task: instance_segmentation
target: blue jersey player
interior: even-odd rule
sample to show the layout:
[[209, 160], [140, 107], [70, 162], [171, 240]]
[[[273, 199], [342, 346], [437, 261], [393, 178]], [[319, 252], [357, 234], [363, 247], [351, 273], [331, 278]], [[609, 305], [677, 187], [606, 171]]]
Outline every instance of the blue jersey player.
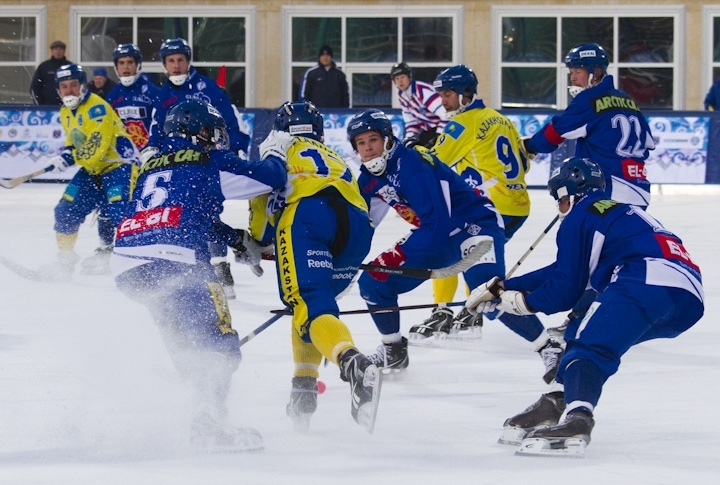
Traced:
[[[168, 112], [164, 126], [165, 137], [160, 152], [144, 164], [140, 172], [127, 215], [118, 226], [116, 242], [111, 259], [111, 264], [118, 288], [129, 297], [147, 306], [160, 330], [178, 372], [192, 387], [195, 406], [190, 438], [195, 445], [212, 450], [254, 450], [263, 448], [262, 437], [254, 429], [229, 427], [223, 422], [227, 411], [225, 404], [232, 375], [241, 360], [238, 335], [232, 327], [226, 297], [211, 266], [207, 241], [211, 230], [217, 230], [216, 220], [221, 204], [219, 171], [223, 171], [246, 177], [262, 188], [283, 185], [286, 178], [285, 166], [275, 161], [248, 162], [227, 149], [216, 149], [217, 145], [227, 143], [224, 122], [218, 111], [202, 101], [193, 99], [180, 102]], [[245, 250], [246, 234], [227, 227], [218, 237], [224, 237], [225, 244]]]
[[[359, 178], [360, 189], [369, 206], [372, 221], [377, 226], [391, 207], [416, 228], [392, 248], [376, 257], [372, 264], [392, 267], [405, 266], [415, 268], [442, 268], [456, 263], [475, 245], [490, 241], [492, 247], [479, 261], [464, 273], [465, 280], [472, 289], [490, 277], [504, 275], [504, 224], [502, 218], [491, 201], [469, 185], [447, 165], [429, 153], [422, 153], [406, 147], [393, 135], [391, 123], [382, 111], [371, 109], [355, 115], [348, 123], [347, 131], [350, 142], [362, 160], [361, 174]], [[408, 366], [408, 339], [401, 335], [399, 311], [371, 313], [375, 324], [382, 335], [382, 343], [371, 359], [386, 372], [403, 369]], [[398, 296], [420, 286], [422, 280], [400, 275], [369, 271], [362, 274], [359, 280], [360, 292], [370, 309], [397, 306]], [[500, 320], [527, 340], [548, 339], [540, 322], [537, 327], [526, 325], [527, 319], [513, 315], [501, 315]], [[441, 336], [452, 339], [454, 335], [451, 331]]]
[[574, 98], [565, 111], [552, 117], [550, 122], [532, 137], [524, 142], [529, 153], [550, 153], [567, 139], [576, 140], [575, 156], [591, 158], [603, 169], [608, 195], [614, 200], [647, 208], [650, 201], [650, 184], [646, 177], [645, 161], [655, 145], [648, 123], [635, 102], [625, 92], [615, 88], [613, 77], [607, 74], [609, 60], [603, 48], [594, 43], [580, 45], [570, 50], [565, 58], [565, 64], [570, 70], [570, 93]]
[[468, 309], [484, 311], [498, 309], [520, 316], [538, 312], [550, 314], [568, 310], [589, 285], [598, 296], [581, 319], [574, 320], [566, 331], [567, 348], [558, 368], [557, 380], [564, 385], [564, 393], [547, 393], [524, 412], [507, 420], [502, 442], [522, 442], [519, 452], [530, 454], [581, 454], [588, 443], [594, 423], [593, 411], [597, 404], [605, 381], [618, 371], [621, 358], [632, 346], [651, 339], [676, 337], [695, 324], [704, 313], [704, 294], [699, 267], [693, 262], [681, 239], [639, 207], [612, 200], [604, 193], [605, 179], [599, 164], [584, 158], [571, 158], [553, 172], [548, 184], [549, 193], [557, 200], [562, 222], [557, 234], [557, 257], [554, 263], [528, 274], [503, 281], [492, 280], [473, 291], [466, 304]]

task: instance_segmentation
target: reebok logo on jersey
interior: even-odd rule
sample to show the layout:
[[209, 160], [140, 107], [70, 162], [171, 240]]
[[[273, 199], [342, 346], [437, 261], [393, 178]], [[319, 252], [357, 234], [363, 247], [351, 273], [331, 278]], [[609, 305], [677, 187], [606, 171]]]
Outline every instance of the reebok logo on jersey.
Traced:
[[178, 227], [183, 207], [175, 206], [170, 207], [158, 208], [140, 212], [129, 218], [124, 219], [118, 227], [118, 237], [122, 237], [152, 229], [162, 227]]

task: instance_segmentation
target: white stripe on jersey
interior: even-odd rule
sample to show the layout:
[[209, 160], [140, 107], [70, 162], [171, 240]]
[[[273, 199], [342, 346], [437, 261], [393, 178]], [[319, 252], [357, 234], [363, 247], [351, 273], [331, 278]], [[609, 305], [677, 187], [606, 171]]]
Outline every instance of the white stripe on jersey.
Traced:
[[646, 284], [656, 286], [672, 287], [684, 289], [696, 296], [702, 302], [704, 302], [704, 292], [703, 287], [699, 280], [683, 267], [669, 260], [666, 259], [645, 257], [646, 265]]

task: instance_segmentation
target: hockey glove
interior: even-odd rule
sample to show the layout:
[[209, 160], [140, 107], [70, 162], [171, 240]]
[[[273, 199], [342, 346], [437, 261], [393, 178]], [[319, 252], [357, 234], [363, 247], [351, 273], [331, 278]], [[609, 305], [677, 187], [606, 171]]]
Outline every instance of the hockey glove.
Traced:
[[522, 146], [527, 156], [528, 160], [532, 160], [537, 156], [537, 152], [535, 152], [531, 151], [528, 147], [528, 143], [531, 137], [527, 136], [529, 137], [523, 137], [522, 140]]
[[260, 155], [263, 160], [269, 156], [275, 156], [287, 163], [287, 150], [293, 145], [295, 138], [287, 132], [272, 130], [268, 135], [264, 141], [260, 144], [259, 149]]
[[238, 239], [235, 244], [231, 246], [235, 255], [235, 261], [239, 263], [249, 265], [253, 273], [259, 277], [263, 275], [263, 270], [260, 264], [262, 258], [263, 248], [246, 230], [235, 229], [238, 235]]
[[489, 302], [497, 299], [504, 290], [503, 285], [503, 280], [498, 277], [495, 277], [487, 282], [475, 288], [468, 297], [465, 304], [466, 309], [472, 314], [476, 314], [479, 312], [487, 312], [492, 311], [486, 309], [484, 304], [483, 308], [479, 308], [480, 303]]
[[57, 173], [61, 173], [66, 171], [70, 166], [74, 165], [74, 159], [70, 150], [65, 148], [60, 154], [50, 159], [50, 163], [53, 167], [53, 172]]
[[159, 153], [159, 149], [155, 147], [152, 147], [148, 146], [141, 151], [140, 156], [140, 160], [142, 165], [144, 165], [149, 159], [153, 157], [157, 154]]
[[411, 148], [419, 144], [420, 144], [420, 139], [416, 136], [407, 136], [402, 142], [403, 145], [408, 148]]
[[535, 313], [534, 311], [530, 309], [525, 300], [524, 292], [512, 290], [505, 290], [500, 296], [500, 301], [496, 307], [499, 310], [519, 316], [529, 315]]
[[[371, 264], [379, 266], [392, 267], [398, 267], [403, 265], [406, 261], [406, 256], [401, 248], [399, 244], [394, 247], [394, 248], [379, 255]], [[377, 271], [369, 271], [370, 276], [381, 282], [387, 281], [387, 280], [390, 275], [391, 274]]]

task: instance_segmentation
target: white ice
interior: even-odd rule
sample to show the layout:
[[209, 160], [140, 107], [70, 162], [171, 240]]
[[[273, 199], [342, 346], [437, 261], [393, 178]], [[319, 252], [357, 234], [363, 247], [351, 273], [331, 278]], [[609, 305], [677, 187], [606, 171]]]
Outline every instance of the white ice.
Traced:
[[[290, 318], [284, 317], [243, 347], [244, 359], [234, 378], [230, 401], [232, 422], [257, 428], [264, 436], [267, 450], [257, 454], [195, 455], [186, 445], [189, 423], [188, 392], [176, 374], [148, 311], [118, 293], [110, 276], [77, 276], [68, 285], [25, 280], [0, 265], [0, 483], [130, 484], [151, 483], [333, 484], [346, 483], [436, 484], [441, 483], [522, 484], [555, 483], [608, 484], [720, 484], [720, 329], [717, 323], [720, 288], [718, 253], [720, 195], [655, 195], [649, 212], [680, 236], [705, 275], [706, 315], [696, 326], [676, 339], [649, 342], [630, 349], [617, 374], [608, 380], [596, 412], [596, 427], [584, 459], [516, 457], [513, 447], [496, 444], [504, 420], [529, 406], [547, 389], [541, 379], [543, 365], [529, 344], [497, 322], [486, 322], [483, 340], [472, 350], [410, 348], [411, 367], [399, 378], [385, 381], [374, 435], [369, 435], [351, 419], [348, 386], [340, 380], [336, 366], [321, 367], [321, 379], [328, 385], [307, 434], [295, 434], [285, 412], [293, 367], [289, 339]], [[54, 259], [53, 208], [65, 185], [29, 184], [0, 192], [0, 256], [34, 269]], [[265, 275], [257, 279], [247, 268], [233, 263], [238, 298], [231, 305], [234, 326], [242, 337], [272, 316], [269, 311], [280, 307], [272, 264], [264, 261]], [[507, 247], [507, 262], [510, 269], [555, 215], [554, 203], [545, 191], [535, 190], [530, 218]], [[378, 333], [367, 314], [345, 318], [361, 351], [372, 352], [379, 343]], [[390, 215], [377, 231], [371, 255], [389, 247], [409, 229], [400, 218]], [[555, 253], [554, 229], [520, 268], [518, 274], [551, 262]], [[76, 250], [84, 257], [90, 256], [97, 243], [97, 229], [88, 222], [82, 226]], [[223, 216], [227, 222], [245, 228], [246, 204], [230, 201]], [[401, 305], [432, 303], [430, 283], [401, 298]], [[402, 331], [427, 317], [429, 309], [402, 312]], [[342, 310], [365, 308], [356, 288], [339, 302]], [[540, 316], [548, 327], [560, 324], [564, 315]]]

